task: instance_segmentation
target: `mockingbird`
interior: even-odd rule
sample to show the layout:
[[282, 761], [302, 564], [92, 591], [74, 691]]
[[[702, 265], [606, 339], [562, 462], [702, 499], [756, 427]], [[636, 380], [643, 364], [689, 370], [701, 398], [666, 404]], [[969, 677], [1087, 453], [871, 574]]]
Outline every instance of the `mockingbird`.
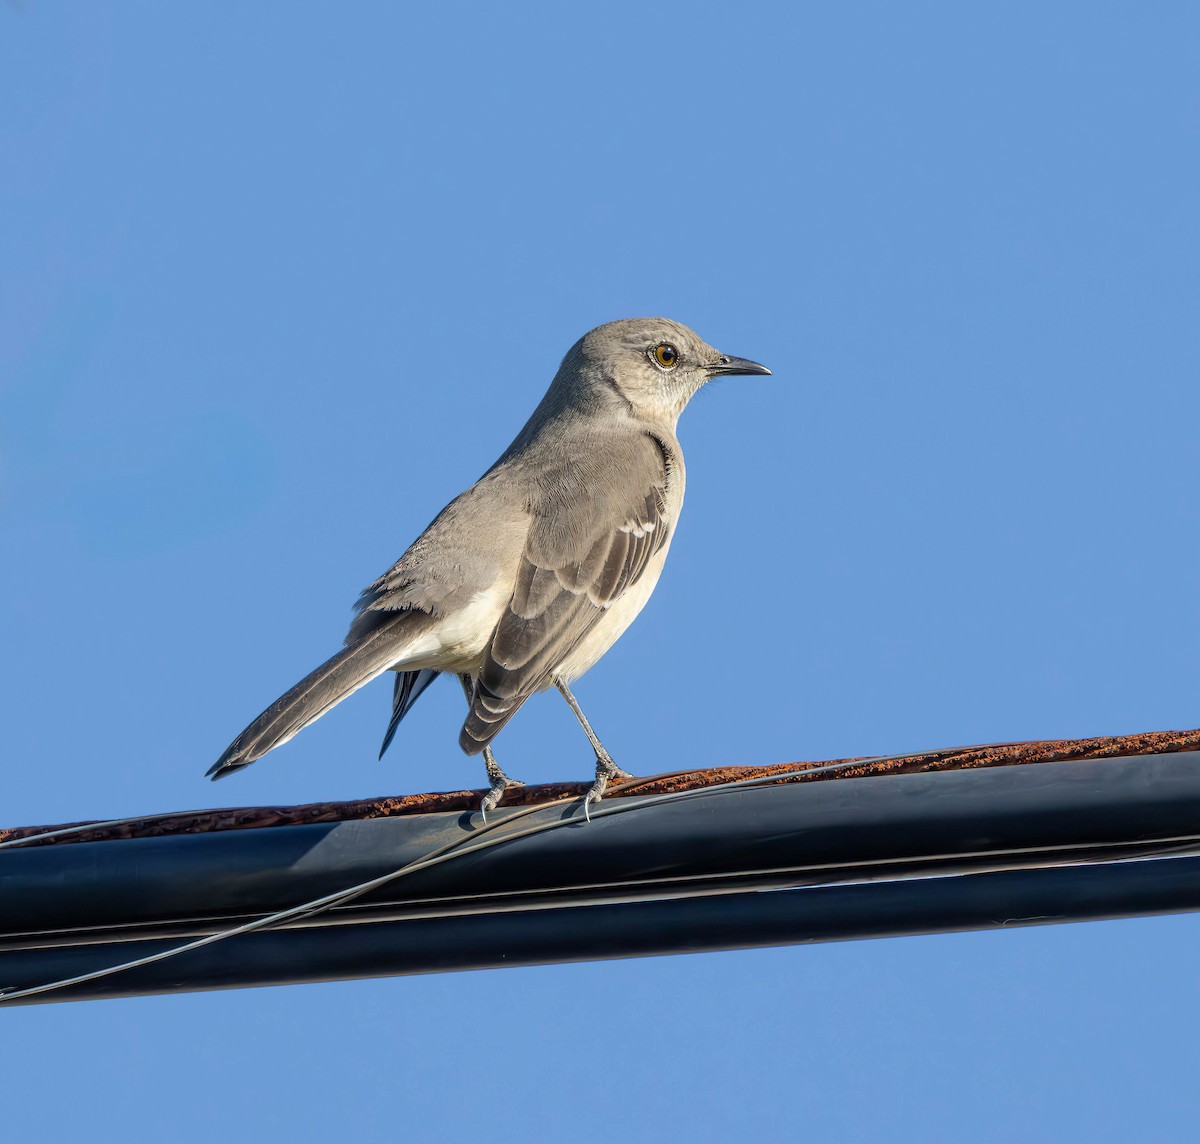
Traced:
[[675, 423], [691, 397], [713, 376], [771, 373], [756, 362], [720, 354], [687, 327], [665, 318], [615, 321], [590, 331], [569, 350], [543, 399], [512, 444], [483, 476], [442, 511], [392, 568], [362, 592], [344, 647], [260, 714], [233, 742], [207, 774], [216, 779], [239, 770], [286, 741], [359, 688], [389, 670], [396, 672], [391, 720], [379, 755], [386, 750], [401, 719], [439, 673], [454, 673], [462, 684], [470, 708], [458, 741], [468, 756], [483, 753], [490, 785], [481, 810], [495, 808], [510, 781], [492, 756], [491, 742], [530, 695], [554, 685], [570, 705], [596, 753], [596, 777], [584, 806], [600, 799], [610, 779], [625, 777], [596, 736], [567, 685], [597, 663], [642, 609], [658, 581], [682, 507], [686, 472]]

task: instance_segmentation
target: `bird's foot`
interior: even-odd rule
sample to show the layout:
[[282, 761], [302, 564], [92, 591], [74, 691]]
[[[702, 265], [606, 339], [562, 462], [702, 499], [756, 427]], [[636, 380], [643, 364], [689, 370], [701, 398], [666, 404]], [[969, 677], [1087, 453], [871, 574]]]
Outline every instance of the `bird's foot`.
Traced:
[[635, 777], [618, 766], [612, 758], [606, 754], [597, 756], [596, 773], [595, 781], [587, 793], [584, 800], [584, 809], [585, 819], [590, 822], [590, 806], [594, 803], [599, 803], [612, 780], [631, 780]]
[[487, 813], [498, 806], [507, 788], [524, 785], [520, 782], [509, 778], [500, 767], [489, 747], [484, 750], [484, 761], [490, 783], [490, 789], [481, 802], [480, 811], [483, 822], [487, 822]]

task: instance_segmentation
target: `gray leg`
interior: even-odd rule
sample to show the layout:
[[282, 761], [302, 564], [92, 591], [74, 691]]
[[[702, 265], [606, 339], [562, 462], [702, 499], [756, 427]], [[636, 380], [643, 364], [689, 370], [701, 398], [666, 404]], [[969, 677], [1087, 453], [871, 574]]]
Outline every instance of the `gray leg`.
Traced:
[[589, 808], [592, 803], [600, 801], [610, 781], [616, 779], [630, 779], [634, 777], [619, 767], [605, 749], [595, 733], [572, 693], [564, 681], [555, 676], [554, 683], [572, 710], [589, 740], [596, 754], [596, 775], [594, 784], [585, 797], [584, 806], [585, 817], [590, 820]]
[[[485, 822], [487, 813], [498, 805], [506, 788], [511, 785], [519, 786], [523, 784], [509, 778], [499, 766], [489, 744], [483, 751], [483, 758], [490, 785], [489, 792], [485, 795], [480, 808], [481, 814]], [[473, 700], [473, 680], [469, 674], [464, 673], [459, 676], [469, 706]]]

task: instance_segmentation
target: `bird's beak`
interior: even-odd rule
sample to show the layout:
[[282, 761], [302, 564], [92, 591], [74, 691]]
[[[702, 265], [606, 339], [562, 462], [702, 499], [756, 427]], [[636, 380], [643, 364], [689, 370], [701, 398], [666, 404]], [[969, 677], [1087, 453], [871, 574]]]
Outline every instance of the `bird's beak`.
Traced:
[[717, 362], [705, 367], [711, 376], [745, 375], [771, 375], [771, 370], [760, 364], [747, 359], [722, 355]]

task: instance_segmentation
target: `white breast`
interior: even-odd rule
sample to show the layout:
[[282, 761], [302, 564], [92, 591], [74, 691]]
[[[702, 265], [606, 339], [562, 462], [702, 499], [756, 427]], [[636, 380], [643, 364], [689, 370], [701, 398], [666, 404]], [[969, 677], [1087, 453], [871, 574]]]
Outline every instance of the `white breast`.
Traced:
[[557, 670], [557, 675], [568, 682], [580, 677], [600, 659], [624, 632], [641, 611], [649, 599], [661, 574], [669, 546], [669, 541], [651, 560], [640, 578], [609, 607], [581, 643]]

